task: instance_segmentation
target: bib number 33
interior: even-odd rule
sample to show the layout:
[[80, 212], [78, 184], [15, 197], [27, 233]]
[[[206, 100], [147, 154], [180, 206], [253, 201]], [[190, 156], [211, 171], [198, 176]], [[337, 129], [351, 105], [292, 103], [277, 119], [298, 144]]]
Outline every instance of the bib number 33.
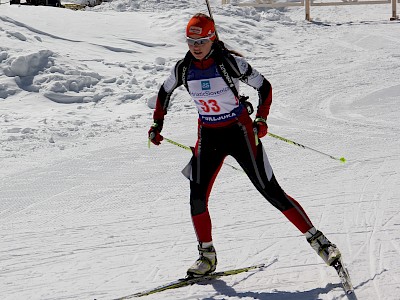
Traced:
[[221, 110], [220, 106], [219, 106], [217, 101], [213, 99], [208, 99], [210, 100], [198, 100], [201, 105], [201, 109], [206, 113], [211, 112], [209, 111], [218, 112]]

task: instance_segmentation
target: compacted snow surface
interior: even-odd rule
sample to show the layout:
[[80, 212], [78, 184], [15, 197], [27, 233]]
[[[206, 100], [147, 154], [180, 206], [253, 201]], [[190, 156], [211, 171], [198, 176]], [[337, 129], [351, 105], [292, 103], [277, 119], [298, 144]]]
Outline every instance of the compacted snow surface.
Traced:
[[[184, 36], [186, 23], [193, 13], [208, 11], [203, 1], [113, 1], [81, 12], [61, 8], [0, 5], [0, 299], [8, 300], [114, 299], [156, 286], [181, 277], [197, 257], [197, 244], [190, 217], [188, 181], [180, 172], [190, 159], [190, 152], [165, 142], [160, 146], [147, 147], [147, 131], [152, 122], [152, 109], [158, 89], [174, 64], [187, 50]], [[250, 64], [264, 74], [273, 85], [273, 103], [268, 121], [271, 132], [337, 157], [344, 156], [348, 161], [344, 164], [325, 156], [266, 136], [263, 141], [276, 176], [284, 190], [302, 204], [316, 227], [323, 231], [341, 250], [360, 300], [400, 300], [400, 105], [400, 23], [390, 20], [390, 5], [327, 7], [312, 7], [313, 22], [305, 22], [303, 7], [283, 10], [242, 8], [211, 1], [220, 37], [230, 47], [244, 54]], [[260, 196], [243, 173], [224, 165], [216, 181], [209, 205], [213, 222], [214, 241], [221, 270], [278, 260], [263, 271], [242, 274], [149, 296], [145, 299], [257, 299], [280, 300], [346, 299], [335, 271], [325, 265], [309, 246], [300, 232]], [[164, 126], [163, 135], [186, 145], [195, 145], [198, 113], [184, 89], [180, 87], [174, 95]], [[257, 106], [257, 93], [244, 85], [242, 90]], [[232, 158], [227, 158], [226, 163], [238, 166]]]

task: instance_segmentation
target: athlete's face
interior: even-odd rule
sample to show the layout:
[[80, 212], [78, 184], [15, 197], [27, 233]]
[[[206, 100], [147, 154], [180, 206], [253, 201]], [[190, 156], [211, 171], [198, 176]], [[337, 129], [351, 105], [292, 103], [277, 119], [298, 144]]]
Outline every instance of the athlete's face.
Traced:
[[[204, 59], [211, 50], [212, 45], [212, 41], [211, 40], [207, 38], [203, 38], [199, 35], [194, 34], [187, 37], [188, 45], [189, 49], [192, 54], [196, 59], [200, 60]], [[198, 39], [198, 42], [194, 41]]]

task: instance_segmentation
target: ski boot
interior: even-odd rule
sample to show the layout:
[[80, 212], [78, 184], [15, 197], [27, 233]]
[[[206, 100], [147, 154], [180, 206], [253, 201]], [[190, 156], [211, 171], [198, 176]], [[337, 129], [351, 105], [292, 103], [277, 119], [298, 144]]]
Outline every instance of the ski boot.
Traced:
[[338, 248], [328, 240], [322, 232], [318, 230], [315, 234], [308, 238], [307, 239], [311, 246], [324, 261], [328, 266], [330, 266], [339, 259], [340, 259], [341, 255], [341, 254]]
[[199, 253], [199, 257], [193, 265], [188, 269], [187, 273], [188, 277], [200, 277], [211, 273], [215, 271], [217, 264], [217, 260], [215, 248], [211, 245], [207, 247], [205, 247], [204, 243], [200, 242], [198, 248]]

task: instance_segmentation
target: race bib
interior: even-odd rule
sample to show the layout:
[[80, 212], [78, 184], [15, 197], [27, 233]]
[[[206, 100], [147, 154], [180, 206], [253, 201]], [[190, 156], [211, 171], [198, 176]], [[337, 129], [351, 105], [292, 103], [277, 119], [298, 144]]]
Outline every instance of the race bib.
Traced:
[[196, 105], [201, 120], [205, 123], [216, 123], [225, 121], [237, 117], [237, 116], [241, 109], [239, 102], [221, 76], [212, 78], [192, 80], [188, 81], [188, 85], [191, 96]]

